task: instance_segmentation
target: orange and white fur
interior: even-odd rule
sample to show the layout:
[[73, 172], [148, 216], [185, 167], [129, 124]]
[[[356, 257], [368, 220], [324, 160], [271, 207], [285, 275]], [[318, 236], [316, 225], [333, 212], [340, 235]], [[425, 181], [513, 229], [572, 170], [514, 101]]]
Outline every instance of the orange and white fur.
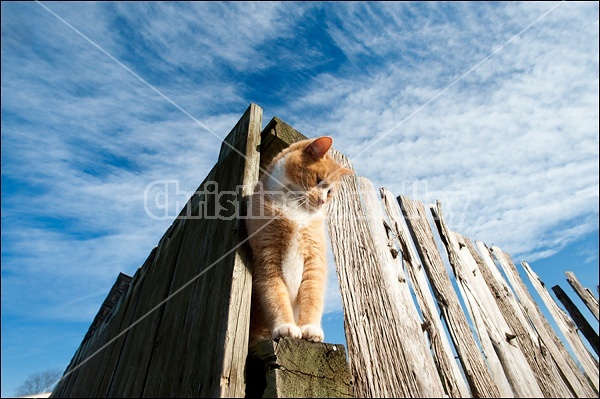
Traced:
[[354, 174], [352, 170], [342, 167], [328, 153], [333, 141], [329, 136], [295, 143], [277, 155], [267, 168], [251, 199], [251, 215], [246, 221], [253, 258], [253, 281], [250, 332], [250, 345], [262, 339], [275, 339], [281, 337], [301, 338], [315, 342], [323, 342], [324, 334], [321, 326], [327, 270], [326, 259], [326, 240], [324, 226], [328, 203], [333, 197], [343, 175]]

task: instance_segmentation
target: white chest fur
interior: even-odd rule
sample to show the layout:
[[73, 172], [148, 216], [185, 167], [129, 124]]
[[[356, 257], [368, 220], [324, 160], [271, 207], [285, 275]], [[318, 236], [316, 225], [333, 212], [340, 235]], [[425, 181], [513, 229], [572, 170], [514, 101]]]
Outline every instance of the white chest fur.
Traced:
[[302, 276], [304, 269], [304, 258], [299, 250], [301, 250], [297, 232], [292, 237], [287, 252], [283, 257], [282, 268], [283, 275], [293, 307], [295, 308], [295, 304], [299, 288], [302, 280]]

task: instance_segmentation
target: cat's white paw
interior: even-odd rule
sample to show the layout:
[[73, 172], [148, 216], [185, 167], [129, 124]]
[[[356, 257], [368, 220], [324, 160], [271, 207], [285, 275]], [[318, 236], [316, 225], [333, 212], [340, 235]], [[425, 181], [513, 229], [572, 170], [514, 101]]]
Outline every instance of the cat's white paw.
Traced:
[[311, 324], [306, 324], [308, 325], [301, 326], [300, 329], [302, 332], [302, 338], [314, 342], [322, 342], [324, 339], [324, 333], [322, 329], [319, 325]]
[[272, 339], [276, 339], [282, 337], [288, 337], [292, 338], [301, 339], [303, 335], [299, 327], [293, 324], [282, 324], [275, 327], [272, 332]]

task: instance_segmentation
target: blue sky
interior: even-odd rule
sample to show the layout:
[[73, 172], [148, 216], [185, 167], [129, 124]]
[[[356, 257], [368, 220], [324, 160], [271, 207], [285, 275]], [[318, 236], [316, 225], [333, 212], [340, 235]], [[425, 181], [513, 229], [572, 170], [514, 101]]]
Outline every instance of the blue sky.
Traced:
[[[10, 396], [28, 374], [54, 367], [65, 369], [119, 272], [133, 275], [172, 221], [151, 219], [144, 210], [144, 191], [154, 180], [177, 180], [182, 191], [194, 191], [216, 161], [221, 141], [252, 101], [264, 109], [264, 123], [276, 115], [309, 137], [327, 134], [334, 138], [334, 146], [349, 157], [358, 173], [375, 184], [429, 203], [441, 198], [449, 227], [472, 239], [499, 246], [517, 261], [527, 261], [549, 288], [558, 283], [579, 304], [563, 273], [572, 270], [584, 285], [594, 290], [598, 282], [599, 172], [599, 46], [598, 3], [584, 3], [371, 3], [260, 3], [132, 2], [68, 3], [2, 2], [2, 133], [1, 138], [2, 198], [2, 397]], [[330, 273], [330, 289], [324, 321], [327, 342], [343, 342], [341, 307], [334, 274]]]

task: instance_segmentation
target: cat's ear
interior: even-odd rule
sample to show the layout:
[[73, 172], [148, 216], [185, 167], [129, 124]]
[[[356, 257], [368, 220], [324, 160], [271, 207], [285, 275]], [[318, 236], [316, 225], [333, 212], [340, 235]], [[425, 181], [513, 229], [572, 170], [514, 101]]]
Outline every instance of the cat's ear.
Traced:
[[327, 136], [323, 136], [314, 140], [307, 146], [305, 151], [313, 156], [318, 159], [323, 158], [327, 152], [331, 148], [333, 141], [332, 137]]
[[339, 172], [341, 176], [348, 175], [354, 175], [355, 173], [355, 171], [351, 169], [343, 167], [340, 167], [340, 168]]

